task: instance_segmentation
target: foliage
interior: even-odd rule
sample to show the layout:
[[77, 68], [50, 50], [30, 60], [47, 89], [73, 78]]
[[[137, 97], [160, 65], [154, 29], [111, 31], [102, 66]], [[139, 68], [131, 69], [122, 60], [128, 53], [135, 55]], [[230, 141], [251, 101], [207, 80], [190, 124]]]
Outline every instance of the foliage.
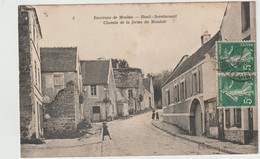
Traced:
[[112, 59], [112, 67], [115, 68], [129, 68], [129, 65], [127, 61], [123, 59]]
[[[162, 96], [161, 87], [162, 85], [170, 75], [171, 74], [171, 70], [165, 70], [160, 73], [155, 75], [153, 74], [148, 73], [147, 76], [148, 77], [152, 78], [153, 80], [154, 94], [154, 99], [156, 104], [157, 102], [157, 104], [162, 100]], [[161, 107], [161, 105], [157, 105], [157, 107]]]
[[84, 98], [83, 93], [80, 93], [79, 96], [79, 103], [82, 104], [83, 103], [85, 99]]

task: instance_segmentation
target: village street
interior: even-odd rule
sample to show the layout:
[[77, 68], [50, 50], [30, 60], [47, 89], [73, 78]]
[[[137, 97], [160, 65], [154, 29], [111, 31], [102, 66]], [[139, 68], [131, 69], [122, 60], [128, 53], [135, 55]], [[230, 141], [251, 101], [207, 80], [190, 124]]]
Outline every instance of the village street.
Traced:
[[[93, 131], [94, 135], [90, 137], [85, 137], [78, 139], [64, 139], [46, 140], [46, 144], [37, 145], [29, 144], [22, 144], [21, 149], [23, 156], [21, 157], [60, 157], [64, 156], [71, 157], [96, 156], [136, 156], [159, 155], [186, 155], [209, 154], [221, 154], [223, 153], [213, 149], [209, 149], [205, 147], [202, 147], [197, 144], [175, 137], [163, 131], [158, 129], [152, 125], [151, 116], [151, 112], [149, 112], [144, 114], [131, 117], [131, 118], [123, 120], [117, 120], [108, 123], [108, 128], [110, 132], [112, 139], [111, 141], [106, 135], [105, 140], [102, 143], [101, 136], [101, 124], [97, 123], [93, 124]], [[159, 121], [152, 121], [155, 122], [161, 122]]]

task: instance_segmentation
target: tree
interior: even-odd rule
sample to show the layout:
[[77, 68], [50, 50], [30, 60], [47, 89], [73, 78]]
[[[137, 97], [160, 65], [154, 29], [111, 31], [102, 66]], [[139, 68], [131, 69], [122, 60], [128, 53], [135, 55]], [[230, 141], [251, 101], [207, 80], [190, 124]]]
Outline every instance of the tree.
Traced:
[[[151, 77], [153, 77], [154, 96], [154, 98], [157, 108], [161, 108], [163, 106], [160, 104], [162, 100], [162, 95], [161, 88], [162, 84], [166, 81], [169, 76], [170, 76], [171, 72], [170, 70], [167, 70], [163, 71], [160, 73]], [[148, 74], [147, 77], [149, 77]]]
[[112, 67], [115, 68], [129, 68], [129, 65], [127, 61], [123, 59], [112, 59]]

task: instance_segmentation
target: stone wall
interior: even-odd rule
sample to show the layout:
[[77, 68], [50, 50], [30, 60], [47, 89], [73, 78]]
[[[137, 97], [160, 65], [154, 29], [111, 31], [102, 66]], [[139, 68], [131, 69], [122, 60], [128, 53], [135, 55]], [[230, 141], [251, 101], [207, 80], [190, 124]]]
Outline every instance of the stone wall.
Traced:
[[232, 142], [240, 143], [244, 144], [248, 142], [245, 140], [246, 132], [242, 130], [226, 130], [224, 131], [225, 137], [225, 139], [229, 141], [234, 141]]
[[166, 107], [164, 108], [163, 111], [165, 114], [172, 113], [190, 113], [189, 107], [191, 104], [191, 100], [187, 100], [180, 103], [175, 104], [177, 105]]
[[191, 101], [192, 100], [188, 100], [181, 103], [179, 103], [173, 106], [165, 107], [163, 110], [163, 121], [176, 125], [180, 127], [185, 130], [190, 131], [190, 123], [189, 108]]
[[163, 116], [163, 121], [177, 126], [189, 132], [190, 130], [190, 117], [188, 116], [176, 116], [165, 114]]
[[76, 133], [77, 127], [77, 125], [81, 120], [79, 113], [80, 112], [79, 95], [78, 89], [73, 81], [71, 81], [66, 84], [66, 88], [63, 88], [65, 89], [59, 91], [52, 103], [46, 105], [45, 116], [44, 128], [45, 132], [45, 137], [48, 138], [64, 138], [69, 137], [74, 133]]
[[20, 102], [20, 131], [21, 139], [24, 138], [30, 137], [31, 135], [29, 132], [29, 126], [32, 119], [32, 108], [34, 104], [33, 105], [34, 102], [32, 96], [30, 95], [32, 91], [32, 83], [31, 64], [30, 45], [29, 24], [28, 12], [22, 11], [20, 7], [19, 10], [18, 21], [19, 29], [19, 76], [19, 84], [20, 90], [19, 88]]

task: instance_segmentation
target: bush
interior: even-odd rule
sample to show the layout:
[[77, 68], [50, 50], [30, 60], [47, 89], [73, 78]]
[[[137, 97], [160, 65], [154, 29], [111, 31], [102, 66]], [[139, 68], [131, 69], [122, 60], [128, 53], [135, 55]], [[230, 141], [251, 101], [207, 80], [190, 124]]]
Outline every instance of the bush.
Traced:
[[77, 129], [79, 130], [83, 129], [87, 129], [92, 128], [92, 126], [91, 122], [86, 119], [83, 120], [83, 121], [78, 124]]

